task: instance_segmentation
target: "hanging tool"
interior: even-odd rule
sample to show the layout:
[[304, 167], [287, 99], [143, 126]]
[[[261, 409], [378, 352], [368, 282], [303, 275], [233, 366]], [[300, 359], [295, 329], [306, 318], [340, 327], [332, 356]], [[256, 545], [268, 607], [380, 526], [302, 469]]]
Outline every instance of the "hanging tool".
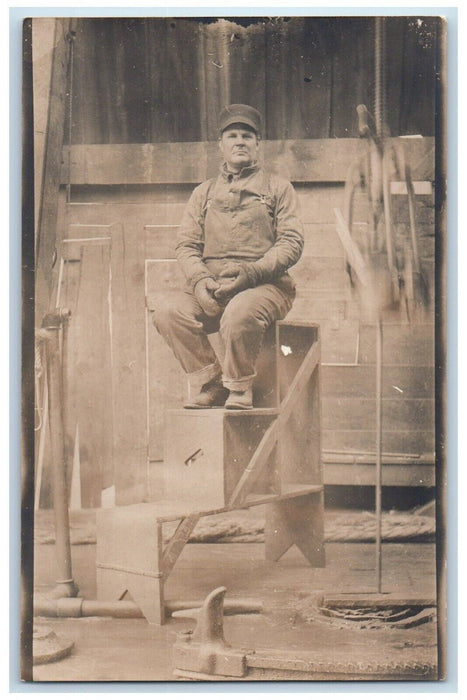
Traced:
[[[364, 104], [357, 107], [359, 135], [366, 140], [367, 148], [365, 154], [350, 166], [344, 192], [344, 214], [335, 209], [337, 232], [345, 251], [347, 268], [351, 281], [357, 292], [362, 320], [375, 326], [376, 366], [376, 462], [375, 491], [376, 530], [376, 578], [377, 592], [381, 592], [382, 565], [381, 548], [382, 445], [382, 406], [383, 312], [388, 309], [398, 310], [406, 315], [409, 322], [429, 304], [428, 286], [423, 275], [419, 256], [415, 214], [415, 196], [410, 168], [405, 158], [402, 144], [395, 145], [387, 140], [387, 129], [385, 119], [385, 37], [384, 18], [376, 17], [375, 24], [374, 57], [375, 61], [375, 85], [374, 118]], [[405, 182], [408, 199], [410, 233], [398, 250], [391, 206], [391, 181], [394, 177]], [[354, 239], [353, 230], [353, 208], [354, 196], [357, 189], [365, 189], [369, 210], [369, 227], [367, 237], [358, 245]]]

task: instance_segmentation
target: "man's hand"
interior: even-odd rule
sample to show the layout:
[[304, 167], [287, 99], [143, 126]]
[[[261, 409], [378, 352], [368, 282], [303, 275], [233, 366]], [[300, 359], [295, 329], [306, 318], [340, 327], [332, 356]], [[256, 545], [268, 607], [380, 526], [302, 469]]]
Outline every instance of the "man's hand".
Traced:
[[221, 303], [238, 293], [252, 286], [248, 274], [246, 264], [241, 264], [231, 262], [233, 263], [227, 263], [219, 274], [219, 278], [220, 284], [214, 295]]
[[221, 313], [222, 309], [215, 299], [213, 295], [219, 287], [219, 283], [212, 278], [203, 278], [194, 286], [194, 294], [196, 298], [206, 315], [213, 317]]

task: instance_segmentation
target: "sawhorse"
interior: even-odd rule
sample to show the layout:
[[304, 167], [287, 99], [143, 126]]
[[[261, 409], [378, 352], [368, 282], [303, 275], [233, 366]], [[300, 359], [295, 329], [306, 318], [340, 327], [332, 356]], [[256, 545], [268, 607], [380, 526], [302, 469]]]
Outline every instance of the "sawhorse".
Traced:
[[[150, 623], [163, 624], [165, 617], [164, 585], [199, 519], [205, 516], [264, 504], [268, 504], [265, 528], [265, 554], [267, 559], [277, 561], [293, 544], [297, 545], [313, 567], [324, 567], [324, 512], [320, 440], [320, 350], [319, 329], [315, 324], [279, 322], [276, 326], [274, 406], [244, 411], [211, 410], [201, 411], [177, 410], [168, 412], [166, 458], [161, 467], [161, 488], [165, 497], [156, 503], [133, 505], [99, 511], [97, 515], [97, 577], [98, 597], [106, 600], [118, 598], [129, 592]], [[162, 528], [164, 523], [180, 521], [174, 533], [164, 549]], [[202, 421], [211, 418], [211, 426], [203, 434]], [[187, 430], [186, 422], [194, 422], [191, 430]], [[194, 454], [202, 454], [201, 458], [194, 460]]]

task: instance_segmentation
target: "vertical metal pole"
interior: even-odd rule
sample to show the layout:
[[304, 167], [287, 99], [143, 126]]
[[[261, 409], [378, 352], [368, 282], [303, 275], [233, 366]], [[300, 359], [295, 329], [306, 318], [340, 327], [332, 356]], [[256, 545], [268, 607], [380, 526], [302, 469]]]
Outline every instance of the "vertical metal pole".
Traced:
[[382, 48], [382, 43], [383, 21], [382, 17], [375, 17], [375, 41], [374, 48], [375, 70], [375, 82], [374, 105], [374, 113], [376, 130], [376, 134], [378, 137], [382, 137], [383, 125], [383, 73]]
[[66, 460], [64, 438], [64, 401], [63, 372], [60, 342], [60, 334], [63, 322], [67, 323], [68, 312], [58, 310], [51, 314], [48, 314], [44, 320], [43, 327], [47, 336], [47, 378], [49, 389], [48, 405], [51, 434], [51, 445], [53, 469], [53, 496], [55, 527], [56, 551], [58, 574], [57, 585], [52, 594], [53, 597], [75, 597], [78, 591], [73, 579], [69, 527], [68, 494], [66, 479]]
[[375, 491], [376, 531], [376, 568], [377, 592], [381, 594], [382, 580], [381, 522], [382, 468], [382, 358], [383, 336], [383, 328], [381, 316], [379, 314], [376, 329], [376, 468]]

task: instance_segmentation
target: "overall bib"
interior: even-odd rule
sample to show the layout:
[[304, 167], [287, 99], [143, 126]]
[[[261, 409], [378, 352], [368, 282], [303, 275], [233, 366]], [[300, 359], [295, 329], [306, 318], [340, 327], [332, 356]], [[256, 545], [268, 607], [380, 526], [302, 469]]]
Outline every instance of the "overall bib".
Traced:
[[[263, 284], [237, 293], [225, 305], [216, 317], [207, 317], [188, 287], [182, 292], [174, 292], [160, 299], [154, 312], [154, 324], [168, 343], [185, 372], [196, 377], [197, 383], [206, 383], [222, 373], [223, 384], [228, 390], [243, 391], [251, 387], [255, 374], [255, 364], [266, 329], [277, 320], [283, 319], [290, 309], [295, 295], [295, 288], [291, 277], [286, 273], [273, 283]], [[233, 185], [226, 197], [216, 197], [216, 179], [209, 185], [204, 213], [204, 227], [205, 235], [203, 260], [213, 276], [217, 277], [227, 262], [250, 262], [259, 260], [275, 242], [274, 204], [268, 192], [267, 179], [265, 175], [260, 193], [237, 190]], [[224, 355], [221, 367], [206, 334], [220, 331]]]

